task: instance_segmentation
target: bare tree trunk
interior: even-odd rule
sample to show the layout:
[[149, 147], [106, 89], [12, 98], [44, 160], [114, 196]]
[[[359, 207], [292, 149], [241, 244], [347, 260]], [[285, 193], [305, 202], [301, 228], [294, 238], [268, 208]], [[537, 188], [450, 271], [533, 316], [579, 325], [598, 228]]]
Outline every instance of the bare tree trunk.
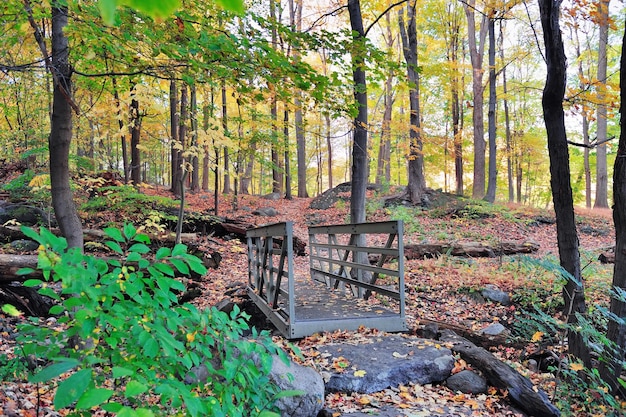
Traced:
[[183, 174], [180, 170], [181, 162], [181, 153], [179, 149], [179, 134], [180, 114], [178, 108], [179, 103], [178, 98], [178, 88], [175, 80], [173, 78], [170, 82], [170, 101], [171, 145], [171, 192], [177, 196], [181, 194], [180, 185], [180, 178]]
[[72, 134], [72, 84], [71, 80], [72, 70], [69, 60], [69, 49], [68, 40], [64, 32], [68, 22], [68, 12], [67, 3], [57, 0], [53, 0], [52, 5], [52, 35], [51, 68], [54, 82], [53, 91], [53, 103], [50, 134], [48, 139], [50, 160], [50, 174], [52, 203], [61, 232], [66, 239], [69, 247], [77, 247], [82, 249], [83, 245], [82, 225], [75, 206], [70, 185], [69, 156]]
[[553, 202], [556, 216], [557, 240], [561, 267], [568, 273], [567, 282], [563, 289], [565, 308], [564, 312], [571, 327], [568, 333], [568, 348], [570, 353], [579, 358], [590, 368], [591, 360], [589, 350], [582, 337], [575, 329], [578, 322], [577, 314], [586, 315], [586, 304], [580, 262], [579, 244], [575, 221], [572, 190], [570, 180], [569, 153], [565, 126], [563, 104], [566, 82], [566, 59], [559, 25], [560, 1], [548, 0], [539, 0], [540, 11], [543, 30], [547, 68], [547, 77], [542, 100], [544, 118], [547, 132]]
[[[367, 89], [364, 57], [358, 53], [353, 53], [352, 60], [354, 95], [359, 112], [354, 120], [353, 130], [352, 167], [350, 211], [350, 222], [359, 223], [365, 222], [365, 201], [367, 181], [368, 161], [367, 153], [368, 131], [367, 96]], [[365, 34], [362, 18], [360, 0], [348, 0], [348, 9], [350, 17], [351, 28], [354, 34], [353, 43], [359, 46], [355, 50], [361, 50], [365, 43]]]
[[198, 121], [197, 112], [198, 114], [197, 105], [197, 91], [196, 86], [194, 83], [191, 87], [191, 106], [190, 110], [191, 126], [192, 133], [191, 142], [193, 153], [191, 165], [192, 167], [190, 188], [193, 193], [197, 193], [200, 189], [199, 178], [199, 158], [200, 148], [198, 145]]
[[326, 139], [327, 149], [328, 179], [329, 189], [333, 189], [333, 149], [331, 137], [331, 121], [329, 113], [325, 113]]
[[459, 96], [461, 90], [461, 81], [459, 71], [460, 24], [460, 19], [456, 12], [457, 8], [455, 3], [451, 2], [447, 4], [449, 20], [447, 35], [448, 39], [447, 45], [448, 49], [447, 56], [452, 72], [450, 83], [451, 105], [453, 136], [455, 175], [455, 189], [457, 195], [462, 196], [464, 192], [463, 179], [463, 149], [462, 126], [462, 104]]
[[[202, 191], [208, 191], [209, 183], [209, 164], [210, 160], [209, 155], [209, 147], [206, 142], [203, 146], [203, 152], [202, 175]], [[208, 99], [205, 92], [203, 111], [203, 130], [208, 133], [209, 127], [209, 119], [211, 115], [212, 109], [212, 102], [209, 106]], [[213, 97], [211, 93], [211, 101]]]
[[130, 178], [136, 187], [141, 181], [141, 157], [139, 145], [140, 144], [142, 117], [139, 110], [139, 103], [134, 94], [135, 88], [134, 83], [131, 89], [131, 95], [132, 97], [130, 107], [130, 118], [129, 116], [131, 143], [130, 141], [131, 155]]
[[598, 3], [599, 23], [598, 69], [597, 74], [598, 84], [597, 89], [598, 93], [597, 124], [597, 142], [598, 144], [596, 152], [596, 196], [594, 206], [596, 208], [608, 208], [608, 197], [607, 193], [608, 187], [607, 152], [606, 148], [607, 130], [607, 115], [606, 92], [607, 66], [607, 50], [609, 26], [609, 6], [610, 0], [600, 0]]
[[[121, 142], [122, 156], [123, 168], [124, 182], [128, 184], [129, 178], [129, 172], [130, 174], [128, 153], [126, 139], [126, 135], [121, 134]], [[121, 109], [121, 102], [119, 97], [119, 93], [117, 87], [116, 77], [112, 77], [112, 81], [114, 98], [117, 109], [116, 112], [117, 113], [118, 125], [121, 133], [123, 131], [124, 125]]]
[[408, 159], [408, 176], [407, 191], [409, 200], [414, 204], [420, 204], [426, 188], [424, 173], [424, 160], [422, 150], [421, 125], [420, 114], [420, 100], [418, 63], [417, 48], [417, 38], [415, 12], [415, 2], [409, 2], [406, 8], [407, 10], [408, 25], [405, 27], [404, 16], [404, 9], [400, 10], [398, 16], [404, 56], [407, 66], [407, 76], [410, 86], [409, 91], [410, 113], [410, 132], [409, 130], [410, 149]]
[[496, 82], [495, 59], [495, 19], [493, 15], [495, 13], [492, 9], [488, 20], [489, 48], [488, 52], [489, 68], [489, 93], [488, 116], [489, 159], [488, 170], [488, 179], [487, 192], [483, 200], [494, 203], [496, 195], [497, 175], [496, 118]]
[[[230, 160], [228, 147], [224, 145], [223, 150], [223, 168], [224, 178], [223, 193], [228, 195], [231, 191], [230, 164]], [[222, 104], [222, 126], [225, 136], [229, 136], [228, 123], [227, 100], [226, 87], [224, 82], [222, 82], [221, 94]]]
[[482, 67], [483, 63], [485, 38], [487, 33], [487, 15], [483, 13], [483, 18], [480, 26], [478, 42], [476, 38], [475, 11], [475, 0], [470, 0], [466, 3], [463, 3], [468, 23], [468, 43], [473, 72], [472, 84], [473, 98], [472, 118], [473, 122], [474, 140], [473, 138], [474, 148], [473, 187], [472, 196], [475, 199], [480, 199], [484, 197], [485, 193], [485, 151], [483, 105], [484, 101], [483, 96], [484, 89], [482, 81], [484, 71]]
[[[616, 239], [614, 272], [612, 285], [615, 291], [619, 290], [626, 291], [626, 131], [625, 127], [626, 113], [626, 31], [622, 43], [620, 66], [620, 102], [621, 128], [617, 154], [614, 165], [613, 180], [613, 197], [614, 201], [613, 216], [615, 227]], [[602, 377], [609, 385], [614, 393], [619, 393], [622, 398], [626, 397], [626, 389], [620, 384], [618, 379], [622, 373], [626, 350], [626, 302], [614, 293], [611, 298], [610, 311], [619, 322], [613, 318], [609, 319], [607, 335], [608, 339], [615, 343], [616, 350], [605, 357], [606, 361], [600, 361], [600, 373]]]
[[289, 111], [285, 104], [284, 115], [283, 131], [284, 139], [284, 156], [285, 178], [285, 198], [288, 199], [292, 199], [292, 197], [290, 167], [289, 137]]
[[[511, 132], [510, 125], [510, 115], [507, 95], [508, 95], [507, 81], [506, 64], [502, 70], [502, 80], [504, 100], [503, 101], [505, 120], [506, 152], [507, 158], [507, 173], [508, 195], [508, 199], [509, 203], [513, 203], [515, 199], [514, 186], [513, 163], [513, 153]], [[504, 62], [504, 46], [503, 48], [504, 32], [503, 27], [505, 22], [501, 19], [500, 24], [500, 54], [502, 62]]]

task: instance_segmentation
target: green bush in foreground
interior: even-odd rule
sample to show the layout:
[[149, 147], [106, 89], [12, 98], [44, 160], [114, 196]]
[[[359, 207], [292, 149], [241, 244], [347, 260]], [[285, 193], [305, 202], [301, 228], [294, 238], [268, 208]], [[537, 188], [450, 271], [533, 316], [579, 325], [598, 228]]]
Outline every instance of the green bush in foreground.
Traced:
[[[32, 383], [56, 384], [54, 403], [56, 409], [69, 409], [71, 416], [86, 416], [99, 409], [121, 416], [278, 416], [273, 405], [274, 399], [288, 394], [278, 392], [268, 378], [273, 354], [286, 355], [272, 343], [267, 333], [258, 334], [253, 330], [252, 338], [244, 339], [242, 333], [249, 328], [244, 315], [237, 308], [229, 315], [214, 309], [203, 313], [190, 304], [178, 304], [176, 293], [184, 290], [183, 284], [174, 278], [176, 273], [187, 274], [192, 270], [202, 275], [207, 271], [199, 259], [187, 253], [185, 245], [176, 245], [173, 249], [161, 248], [149, 259], [148, 237], [138, 233], [132, 225], [125, 225], [122, 231], [112, 228], [104, 230], [111, 240], [105, 244], [123, 260], [105, 260], [86, 255], [77, 249], [68, 249], [65, 239], [56, 237], [43, 228], [39, 235], [31, 229], [23, 228], [25, 234], [40, 243], [38, 267], [44, 273], [44, 280], [27, 280], [26, 285], [40, 287], [39, 292], [60, 302], [50, 312], [58, 318], [55, 324], [34, 318], [19, 327], [20, 351], [29, 358], [42, 358], [48, 361], [47, 366], [28, 377]], [[182, 382], [192, 369], [203, 364], [209, 374], [206, 382], [191, 384]], [[60, 282], [61, 296], [50, 287]]]

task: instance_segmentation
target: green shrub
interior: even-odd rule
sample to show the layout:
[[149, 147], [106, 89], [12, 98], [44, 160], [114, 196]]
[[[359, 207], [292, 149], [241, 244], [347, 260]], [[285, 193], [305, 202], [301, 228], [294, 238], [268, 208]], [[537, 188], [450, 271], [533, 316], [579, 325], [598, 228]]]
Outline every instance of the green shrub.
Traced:
[[3, 185], [2, 189], [7, 192], [9, 192], [10, 198], [15, 200], [23, 198], [30, 195], [31, 191], [31, 187], [29, 185], [30, 181], [35, 177], [34, 171], [28, 169], [20, 175], [9, 182]]
[[135, 187], [127, 185], [121, 186], [111, 186], [99, 188], [97, 194], [81, 205], [80, 209], [85, 212], [87, 216], [97, 216], [103, 212], [114, 212], [118, 217], [134, 223], [143, 223], [150, 218], [154, 218], [154, 212], [158, 211], [162, 220], [175, 222], [177, 218], [174, 214], [168, 214], [169, 211], [173, 212], [178, 208], [179, 202], [170, 198], [155, 196], [150, 196], [140, 192]]
[[404, 231], [407, 235], [419, 233], [423, 231], [423, 228], [419, 221], [419, 217], [422, 212], [419, 208], [403, 206], [404, 205], [398, 205], [387, 208], [388, 213], [391, 220], [402, 220], [404, 224]]
[[[277, 416], [272, 401], [280, 395], [268, 379], [273, 354], [286, 355], [274, 345], [266, 332], [259, 333], [252, 328], [252, 338], [244, 339], [243, 332], [249, 330], [245, 315], [235, 308], [230, 315], [215, 309], [200, 311], [190, 304], [179, 304], [176, 294], [186, 288], [175, 276], [194, 272], [202, 274], [207, 272], [200, 259], [187, 253], [186, 245], [158, 249], [152, 261], [149, 256], [148, 238], [127, 223], [122, 230], [112, 228], [104, 229], [110, 240], [105, 243], [121, 260], [96, 258], [82, 253], [78, 248], [67, 248], [67, 242], [44, 229], [39, 234], [28, 228], [22, 229], [26, 235], [40, 243], [38, 267], [44, 273], [44, 280], [28, 279], [24, 285], [38, 287], [41, 294], [51, 297], [58, 302], [49, 312], [58, 318], [54, 324], [34, 318], [19, 327], [18, 342], [25, 357], [48, 359], [48, 365], [29, 377], [31, 383], [57, 384], [53, 403], [57, 410], [70, 409], [72, 416], [90, 415], [95, 409], [122, 416], [188, 415], [197, 416]], [[199, 366], [204, 366], [208, 375], [206, 382], [185, 383], [183, 379]], [[60, 285], [60, 295], [51, 289]]]

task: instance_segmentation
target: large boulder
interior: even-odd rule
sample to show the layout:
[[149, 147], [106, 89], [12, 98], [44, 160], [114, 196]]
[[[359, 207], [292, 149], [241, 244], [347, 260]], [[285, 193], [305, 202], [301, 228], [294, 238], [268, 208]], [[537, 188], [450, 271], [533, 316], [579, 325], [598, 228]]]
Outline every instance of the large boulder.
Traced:
[[371, 343], [364, 343], [357, 345], [339, 344], [323, 346], [319, 348], [322, 355], [328, 356], [329, 363], [343, 362], [344, 372], [331, 371], [327, 376], [326, 392], [348, 392], [371, 393], [402, 384], [414, 383], [425, 384], [443, 381], [449, 377], [455, 361], [451, 351], [432, 340], [396, 335], [376, 337]]
[[321, 375], [312, 368], [303, 366], [291, 361], [286, 363], [275, 355], [272, 365], [272, 369], [270, 374], [270, 378], [282, 391], [293, 390], [299, 390], [305, 393], [303, 395], [282, 397], [276, 403], [281, 413], [281, 417], [316, 417], [323, 407], [325, 393], [324, 386], [324, 382]]

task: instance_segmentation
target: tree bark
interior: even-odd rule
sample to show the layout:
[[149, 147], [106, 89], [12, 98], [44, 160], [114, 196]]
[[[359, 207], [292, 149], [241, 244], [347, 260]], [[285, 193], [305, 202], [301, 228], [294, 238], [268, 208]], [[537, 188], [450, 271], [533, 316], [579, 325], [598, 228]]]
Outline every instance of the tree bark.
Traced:
[[594, 208], [608, 208], [608, 197], [607, 146], [606, 142], [607, 134], [607, 111], [606, 96], [607, 62], [607, 50], [609, 26], [609, 6], [610, 0], [598, 0], [599, 26], [599, 36], [597, 78], [598, 79], [597, 94], [598, 105], [597, 112], [597, 141], [598, 145], [596, 151], [596, 195]]
[[[626, 131], [625, 127], [626, 109], [626, 31], [622, 43], [620, 74], [620, 102], [621, 128], [617, 154], [614, 165], [613, 182], [613, 197], [614, 201], [613, 214], [616, 238], [614, 273], [612, 285], [614, 289], [626, 290]], [[600, 365], [600, 373], [602, 377], [609, 385], [613, 392], [619, 393], [622, 397], [626, 397], [626, 389], [619, 384], [618, 379], [621, 373], [626, 352], [626, 302], [613, 295], [611, 299], [610, 311], [619, 321], [611, 318], [608, 323], [607, 337], [616, 345], [615, 351], [610, 353]]]
[[489, 152], [488, 179], [487, 192], [483, 200], [493, 203], [496, 197], [497, 174], [496, 119], [496, 81], [495, 58], [495, 24], [494, 11], [491, 9], [488, 21], [489, 51], [488, 49], [489, 71], [489, 92], [488, 115], [488, 132]]
[[350, 222], [355, 223], [365, 222], [365, 202], [368, 166], [367, 148], [368, 136], [367, 89], [364, 58], [365, 36], [361, 11], [360, 0], [348, 0], [348, 9], [350, 17], [351, 28], [354, 34], [353, 42], [352, 63], [354, 95], [358, 113], [354, 120], [353, 133], [352, 160], [351, 197], [350, 206]]
[[82, 225], [75, 206], [70, 185], [69, 156], [72, 134], [72, 108], [71, 104], [72, 84], [71, 80], [72, 70], [69, 60], [69, 45], [64, 30], [68, 22], [68, 8], [66, 2], [55, 0], [52, 4], [52, 62], [50, 70], [54, 72], [53, 103], [51, 122], [51, 129], [49, 137], [50, 175], [52, 203], [59, 226], [70, 247], [83, 247]]
[[175, 79], [170, 80], [170, 115], [171, 149], [171, 173], [170, 177], [171, 181], [171, 191], [175, 196], [180, 195], [180, 177], [182, 173], [180, 169], [181, 165], [181, 156], [179, 138], [179, 134], [180, 114], [178, 108], [178, 94], [177, 85]]
[[139, 146], [140, 142], [142, 118], [139, 109], [139, 102], [134, 95], [135, 89], [134, 84], [131, 90], [132, 97], [130, 107], [130, 118], [129, 116], [131, 143], [131, 155], [130, 178], [135, 186], [141, 183], [141, 156]]
[[[506, 64], [502, 70], [502, 85], [504, 98], [503, 102], [505, 121], [506, 156], [507, 162], [507, 173], [508, 199], [509, 203], [513, 203], [515, 199], [513, 167], [513, 155], [512, 138], [510, 126], [510, 115], [507, 95], [508, 95], [507, 81]], [[500, 20], [500, 56], [503, 63], [504, 61], [504, 48], [503, 44], [504, 34], [504, 20]]]
[[570, 326], [568, 333], [568, 348], [570, 353], [579, 358], [590, 368], [591, 363], [589, 350], [580, 334], [576, 332], [577, 314], [586, 314], [586, 306], [580, 261], [579, 245], [574, 214], [573, 198], [570, 178], [569, 155], [564, 118], [563, 101], [566, 84], [566, 59], [559, 25], [560, 1], [539, 0], [540, 11], [543, 30], [547, 68], [547, 76], [542, 99], [543, 114], [547, 133], [553, 203], [556, 216], [557, 240], [561, 267], [567, 272], [567, 282], [563, 289], [564, 302], [565, 306], [564, 313]]
[[484, 197], [485, 193], [485, 150], [483, 108], [484, 99], [483, 96], [484, 88], [482, 83], [484, 70], [483, 69], [484, 47], [487, 30], [487, 15], [483, 13], [483, 18], [481, 23], [477, 42], [476, 35], [475, 12], [475, 0], [470, 0], [466, 3], [463, 3], [468, 23], [468, 43], [473, 73], [472, 82], [473, 100], [472, 115], [474, 138], [473, 137], [474, 151], [473, 186], [472, 195], [473, 199], [480, 199]]
[[452, 350], [460, 354], [462, 358], [474, 367], [480, 370], [492, 386], [507, 392], [510, 399], [528, 415], [546, 417], [557, 417], [561, 415], [560, 411], [550, 402], [548, 396], [543, 390], [539, 389], [527, 378], [522, 375], [507, 364], [501, 361], [490, 352], [457, 335], [453, 332], [448, 331], [441, 336], [443, 341], [453, 343]]
[[200, 190], [199, 160], [200, 154], [200, 148], [198, 142], [198, 122], [197, 89], [195, 84], [191, 86], [191, 107], [190, 112], [192, 137], [191, 144], [193, 150], [192, 163], [192, 171], [190, 188], [194, 194]]
[[417, 37], [415, 13], [415, 3], [408, 2], [407, 9], [408, 26], [405, 26], [403, 8], [399, 12], [399, 23], [404, 55], [407, 66], [407, 76], [409, 84], [410, 118], [409, 144], [408, 167], [408, 176], [407, 191], [409, 200], [414, 204], [420, 204], [426, 188], [424, 173], [424, 161], [422, 149], [422, 145], [420, 111], [420, 100], [417, 45]]
[[[229, 151], [227, 146], [223, 146], [223, 168], [224, 176], [223, 193], [228, 195], [231, 191], [230, 161]], [[223, 131], [225, 136], [231, 136], [228, 128], [228, 113], [227, 102], [226, 87], [224, 82], [222, 82], [221, 94], [222, 112], [222, 125]]]

